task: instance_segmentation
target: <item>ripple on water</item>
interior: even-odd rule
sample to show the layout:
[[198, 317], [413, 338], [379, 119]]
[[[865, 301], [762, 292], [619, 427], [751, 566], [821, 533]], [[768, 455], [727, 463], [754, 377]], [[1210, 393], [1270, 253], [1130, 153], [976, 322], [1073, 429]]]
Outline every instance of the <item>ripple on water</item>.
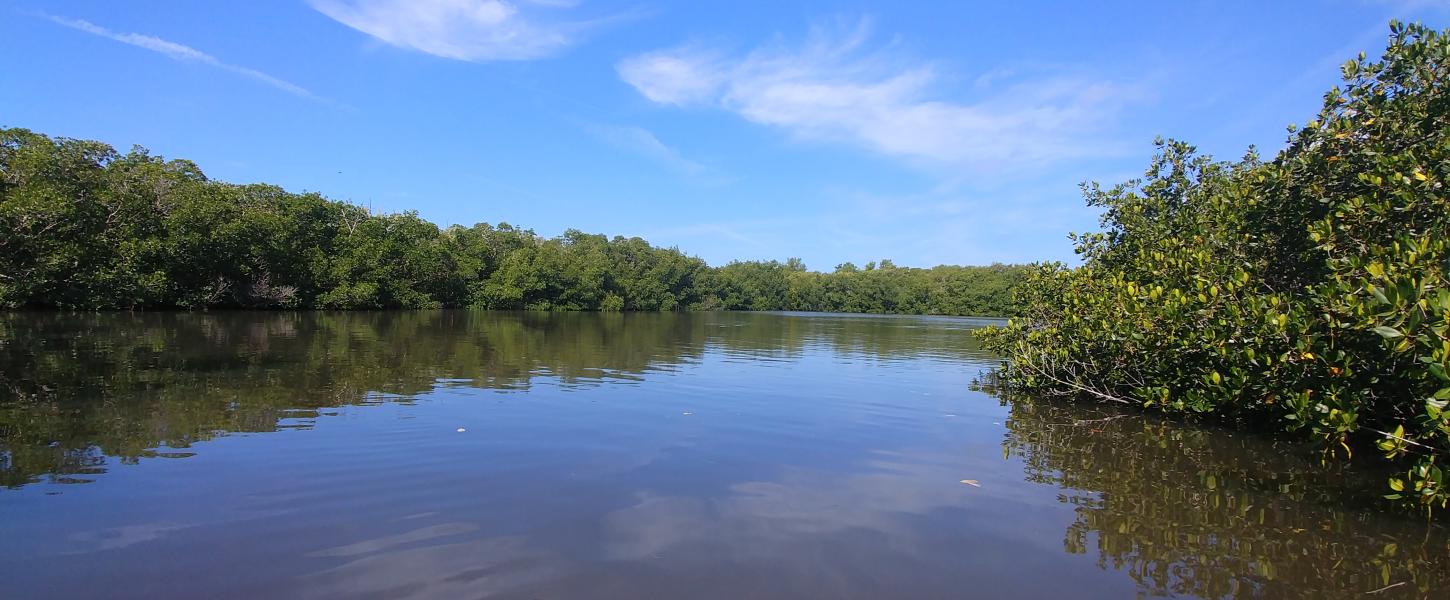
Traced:
[[1300, 447], [1095, 407], [1000, 400], [971, 390], [970, 382], [993, 363], [971, 331], [1001, 321], [939, 317], [731, 313], [608, 315], [420, 311], [384, 313], [246, 313], [102, 315], [0, 314], [0, 372], [25, 374], [0, 390], [0, 565], [6, 597], [396, 597], [787, 598], [1034, 597], [1115, 598], [1138, 595], [1347, 598], [1403, 581], [1384, 595], [1437, 598], [1450, 580], [1450, 536], [1441, 524], [1381, 511], [1373, 501], [1383, 477], [1351, 469], [1327, 470]]

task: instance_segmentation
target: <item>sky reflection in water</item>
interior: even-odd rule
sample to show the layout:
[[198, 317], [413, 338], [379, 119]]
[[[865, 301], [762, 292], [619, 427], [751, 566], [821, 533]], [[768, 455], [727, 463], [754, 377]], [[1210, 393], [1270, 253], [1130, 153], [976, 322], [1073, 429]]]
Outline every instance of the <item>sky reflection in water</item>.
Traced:
[[1375, 511], [1364, 504], [1381, 480], [1350, 471], [1326, 472], [1302, 449], [1096, 408], [1001, 400], [969, 389], [989, 361], [969, 332], [986, 321], [950, 318], [745, 314], [520, 314], [437, 312], [0, 315], [0, 511], [0, 571], [9, 597], [516, 597], [520, 598], [1123, 597], [1141, 593], [1210, 597], [1349, 597], [1404, 580], [1387, 597], [1435, 596], [1450, 581], [1450, 548], [1444, 527]]

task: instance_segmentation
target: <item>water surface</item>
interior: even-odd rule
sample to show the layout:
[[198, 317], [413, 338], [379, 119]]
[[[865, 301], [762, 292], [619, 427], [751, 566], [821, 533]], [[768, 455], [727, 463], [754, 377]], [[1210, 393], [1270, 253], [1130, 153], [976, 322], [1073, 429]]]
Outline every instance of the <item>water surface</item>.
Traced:
[[956, 318], [757, 314], [532, 314], [429, 311], [376, 313], [0, 314], [0, 597], [29, 598], [1066, 598], [1181, 597], [1445, 598], [1450, 584], [1450, 536], [1442, 525], [1380, 511], [1369, 501], [1383, 479], [1323, 467], [1303, 448], [1086, 406], [1002, 401], [969, 386], [992, 363], [970, 334], [988, 321]]

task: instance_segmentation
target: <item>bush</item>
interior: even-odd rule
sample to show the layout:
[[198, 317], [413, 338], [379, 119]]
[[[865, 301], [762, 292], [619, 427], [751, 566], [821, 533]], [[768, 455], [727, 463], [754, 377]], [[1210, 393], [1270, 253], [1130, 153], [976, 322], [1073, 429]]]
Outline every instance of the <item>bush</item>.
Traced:
[[1018, 391], [1128, 403], [1171, 412], [1212, 413], [1249, 425], [1269, 424], [1324, 441], [1335, 454], [1346, 457], [1370, 441], [1405, 471], [1389, 481], [1393, 498], [1444, 508], [1450, 501], [1443, 465], [1450, 447], [1450, 339], [1449, 335], [1450, 202], [1446, 196], [1450, 118], [1450, 40], [1444, 32], [1395, 22], [1382, 60], [1368, 63], [1363, 55], [1343, 65], [1344, 84], [1327, 93], [1319, 117], [1291, 133], [1288, 145], [1273, 161], [1263, 162], [1252, 152], [1239, 162], [1215, 162], [1180, 142], [1159, 142], [1159, 153], [1144, 177], [1109, 189], [1085, 185], [1087, 203], [1103, 209], [1102, 232], [1074, 237], [1082, 266], [1040, 265], [1017, 289], [1018, 315], [1005, 326], [982, 332], [987, 346], [1005, 356], [1001, 381]]

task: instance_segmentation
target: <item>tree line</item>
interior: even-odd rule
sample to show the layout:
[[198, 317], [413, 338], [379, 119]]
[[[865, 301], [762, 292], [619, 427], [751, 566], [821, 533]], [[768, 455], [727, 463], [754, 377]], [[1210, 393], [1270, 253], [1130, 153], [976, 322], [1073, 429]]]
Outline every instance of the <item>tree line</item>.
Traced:
[[1450, 35], [1423, 26], [1392, 23], [1388, 48], [1379, 61], [1367, 61], [1363, 54], [1343, 65], [1343, 84], [1326, 93], [1321, 113], [1301, 128], [1292, 128], [1288, 144], [1273, 160], [1263, 161], [1252, 151], [1240, 161], [1216, 162], [1182, 142], [1165, 142], [1143, 178], [1108, 189], [1086, 186], [1087, 203], [1102, 210], [1102, 231], [1076, 237], [1081, 266], [1041, 265], [1017, 289], [1019, 315], [1006, 326], [984, 333], [986, 345], [1006, 358], [1002, 380], [1009, 387], [1041, 395], [1084, 397], [1179, 413], [1212, 414], [1252, 426], [1271, 426], [1323, 444], [1327, 455], [1360, 456], [1373, 444], [1399, 472], [1389, 479], [1389, 497], [1426, 507], [1450, 504], [1445, 466], [1450, 450], [1450, 195]]
[[885, 260], [858, 268], [848, 263], [829, 273], [808, 271], [799, 260], [733, 262], [715, 269], [675, 248], [658, 248], [639, 238], [609, 237], [572, 230], [552, 239], [508, 224], [440, 227], [411, 212], [385, 215], [314, 193], [292, 193], [271, 184], [234, 184], [211, 180], [192, 161], [162, 159], [137, 146], [124, 154], [101, 142], [61, 138], [16, 128], [0, 130], [0, 308], [114, 309], [296, 308], [351, 309], [463, 307], [563, 311], [781, 310], [1005, 316], [1011, 309], [1011, 287], [1027, 272], [1023, 266], [900, 268]]

